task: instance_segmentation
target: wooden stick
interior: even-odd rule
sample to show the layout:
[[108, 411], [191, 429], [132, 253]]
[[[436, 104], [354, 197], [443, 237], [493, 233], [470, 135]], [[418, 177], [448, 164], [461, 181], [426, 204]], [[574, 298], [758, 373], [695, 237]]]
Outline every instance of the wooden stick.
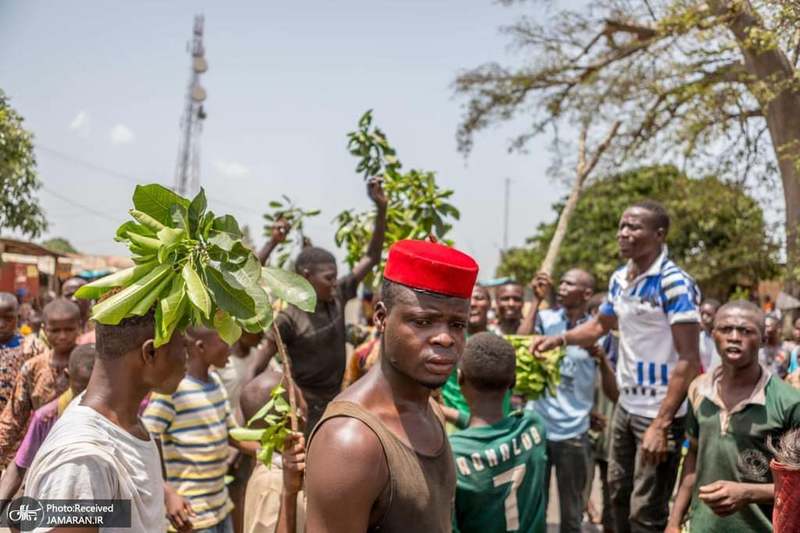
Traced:
[[291, 429], [294, 433], [298, 431], [297, 413], [296, 403], [297, 405], [295, 385], [292, 375], [291, 364], [288, 354], [275, 321], [272, 322], [272, 327], [279, 354], [282, 358], [283, 370], [284, 376], [286, 380], [289, 394], [290, 414], [290, 419]]

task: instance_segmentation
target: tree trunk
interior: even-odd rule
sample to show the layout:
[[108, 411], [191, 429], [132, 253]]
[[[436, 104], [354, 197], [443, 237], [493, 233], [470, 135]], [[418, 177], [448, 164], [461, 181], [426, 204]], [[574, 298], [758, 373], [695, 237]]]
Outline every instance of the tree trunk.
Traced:
[[580, 135], [578, 161], [575, 180], [566, 203], [560, 215], [555, 232], [549, 244], [547, 252], [540, 270], [552, 276], [558, 256], [559, 251], [567, 232], [569, 222], [576, 207], [585, 183], [590, 174], [616, 134], [621, 123], [617, 121], [613, 125], [606, 138], [596, 151], [590, 163], [586, 163], [586, 140], [588, 132], [588, 124], [583, 126]]
[[[778, 47], [766, 50], [752, 48], [748, 42], [751, 29], [765, 29], [762, 20], [749, 1], [731, 0], [713, 0], [708, 3], [717, 15], [725, 18], [728, 29], [733, 33], [743, 55], [745, 69], [755, 80], [773, 88], [786, 84], [774, 97], [760, 101], [770, 135], [782, 181], [785, 205], [785, 221], [787, 268], [785, 288], [790, 294], [797, 294], [797, 275], [795, 271], [800, 265], [800, 248], [798, 244], [798, 228], [800, 224], [800, 131], [800, 91], [796, 88], [795, 70], [785, 53]], [[754, 97], [759, 98], [758, 93], [753, 92]]]

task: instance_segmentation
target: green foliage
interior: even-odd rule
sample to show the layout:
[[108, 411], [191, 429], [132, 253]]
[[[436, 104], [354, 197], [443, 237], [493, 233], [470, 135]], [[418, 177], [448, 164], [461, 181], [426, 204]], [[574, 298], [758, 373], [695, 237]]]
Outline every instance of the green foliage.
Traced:
[[[291, 257], [296, 245], [303, 246], [305, 239], [303, 231], [305, 220], [319, 215], [321, 210], [305, 210], [295, 205], [289, 197], [282, 195], [283, 202], [273, 201], [269, 203], [269, 207], [275, 211], [264, 214], [263, 217], [266, 221], [263, 234], [269, 237], [274, 224], [280, 220], [286, 221], [288, 225], [288, 237], [277, 248], [274, 252], [276, 259], [274, 264], [283, 269]], [[297, 241], [293, 239], [292, 234], [298, 234]]]
[[42, 246], [52, 251], [62, 253], [80, 253], [72, 245], [67, 239], [60, 237], [55, 237], [46, 240], [42, 242]]
[[[396, 152], [380, 129], [372, 126], [372, 112], [368, 111], [359, 119], [358, 130], [348, 133], [348, 151], [359, 160], [355, 172], [362, 174], [365, 180], [377, 176], [382, 176], [384, 191], [388, 201], [386, 234], [384, 244], [384, 251], [397, 241], [404, 239], [422, 239], [432, 234], [445, 243], [451, 243], [445, 237], [452, 228], [452, 221], [459, 219], [460, 213], [449, 201], [454, 191], [438, 188], [433, 171], [413, 170], [403, 173]], [[344, 247], [347, 253], [346, 260], [351, 267], [364, 256], [371, 238], [375, 212], [359, 212], [352, 209], [341, 212], [336, 218], [338, 226], [335, 237], [337, 246]], [[378, 268], [379, 272], [383, 270], [383, 261]]]
[[558, 348], [535, 357], [529, 352], [533, 336], [506, 335], [505, 339], [514, 347], [516, 354], [516, 383], [514, 392], [530, 400], [536, 400], [546, 393], [555, 397], [557, 387], [561, 380], [560, 369], [561, 362], [566, 353], [563, 348]]
[[[284, 397], [285, 389], [279, 385], [272, 390], [270, 399], [247, 423], [248, 427], [232, 429], [230, 433], [233, 438], [239, 441], [260, 441], [260, 448], [257, 458], [263, 464], [269, 468], [272, 464], [272, 456], [275, 451], [282, 452], [284, 447], [285, 441], [290, 432], [290, 406]], [[267, 425], [265, 429], [254, 429], [249, 427], [256, 423]]]
[[22, 127], [23, 119], [10, 105], [4, 93], [0, 89], [0, 229], [15, 231], [36, 238], [47, 228], [47, 220], [35, 194], [41, 185], [37, 174], [32, 135]]
[[[616, 235], [619, 218], [626, 207], [647, 197], [662, 202], [670, 213], [672, 225], [667, 239], [671, 258], [695, 277], [706, 295], [725, 298], [734, 287], [773, 277], [779, 273], [777, 258], [778, 246], [772, 236], [758, 203], [738, 186], [725, 183], [714, 177], [692, 180], [672, 166], [647, 167], [598, 180], [586, 188], [579, 201], [569, 226], [556, 266], [557, 275], [572, 267], [581, 267], [597, 276], [598, 290], [602, 290], [612, 273], [620, 264]], [[523, 282], [531, 280], [542, 261], [556, 227], [554, 223], [541, 224], [525, 248], [513, 248], [503, 255], [497, 274], [511, 276]], [[557, 203], [552, 208], [559, 214], [564, 203]]]
[[[193, 325], [215, 328], [227, 343], [233, 344], [244, 330], [257, 333], [269, 327], [273, 320], [270, 294], [279, 294], [291, 303], [307, 304], [310, 297], [315, 302], [313, 287], [300, 276], [271, 277], [262, 281], [262, 268], [252, 251], [244, 246], [237, 221], [231, 215], [217, 216], [208, 210], [204, 190], [200, 192], [191, 202], [159, 184], [136, 186], [133, 197], [134, 209], [129, 211], [135, 221], [127, 221], [117, 229], [116, 240], [129, 246], [135, 266], [84, 286], [75, 293], [78, 298], [98, 299], [113, 289], [118, 291], [93, 306], [92, 318], [103, 324], [117, 324], [126, 317], [144, 315], [155, 306], [155, 345], [160, 346], [168, 342], [174, 331]], [[270, 283], [282, 284], [273, 288]], [[263, 287], [269, 285], [270, 293]]]

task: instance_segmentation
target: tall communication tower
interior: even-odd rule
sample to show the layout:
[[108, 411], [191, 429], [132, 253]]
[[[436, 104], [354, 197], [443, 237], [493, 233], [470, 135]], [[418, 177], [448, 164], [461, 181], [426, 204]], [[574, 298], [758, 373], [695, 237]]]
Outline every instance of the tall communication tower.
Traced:
[[191, 61], [191, 69], [184, 110], [181, 120], [181, 136], [176, 168], [174, 190], [182, 196], [193, 195], [199, 190], [200, 156], [200, 138], [203, 122], [206, 117], [203, 104], [206, 98], [206, 91], [200, 83], [200, 76], [207, 71], [208, 66], [206, 61], [203, 39], [204, 16], [196, 15], [194, 21], [193, 37], [190, 45]]

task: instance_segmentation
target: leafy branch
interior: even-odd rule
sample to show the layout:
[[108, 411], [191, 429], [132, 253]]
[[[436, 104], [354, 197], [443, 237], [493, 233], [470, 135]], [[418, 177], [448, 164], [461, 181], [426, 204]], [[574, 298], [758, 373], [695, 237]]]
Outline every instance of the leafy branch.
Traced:
[[291, 235], [294, 231], [298, 236], [297, 241], [293, 241], [292, 237], [288, 237], [275, 249], [276, 257], [275, 264], [281, 268], [285, 267], [292, 255], [295, 245], [304, 246], [305, 241], [304, 232], [304, 222], [308, 219], [319, 215], [321, 210], [305, 210], [297, 206], [289, 197], [282, 195], [283, 202], [277, 201], [273, 201], [269, 203], [269, 207], [275, 211], [263, 214], [263, 218], [267, 221], [264, 227], [264, 234], [269, 238], [272, 228], [280, 221], [284, 221], [288, 225], [287, 230], [287, 235]]
[[[435, 172], [413, 169], [407, 172], [401, 172], [402, 165], [394, 148], [389, 142], [384, 132], [373, 124], [371, 110], [363, 114], [359, 120], [357, 130], [348, 133], [348, 151], [359, 160], [355, 169], [365, 180], [375, 176], [382, 176], [384, 191], [388, 200], [386, 236], [384, 242], [384, 252], [394, 243], [403, 239], [422, 239], [433, 233], [440, 241], [450, 244], [446, 236], [452, 228], [452, 221], [460, 219], [460, 212], [450, 201], [453, 191], [448, 189], [442, 189], [437, 185]], [[352, 267], [363, 257], [370, 241], [375, 216], [373, 212], [364, 212], [351, 209], [341, 212], [335, 219], [338, 226], [335, 236], [336, 245], [347, 250], [346, 261]], [[382, 260], [377, 271], [384, 269]]]

